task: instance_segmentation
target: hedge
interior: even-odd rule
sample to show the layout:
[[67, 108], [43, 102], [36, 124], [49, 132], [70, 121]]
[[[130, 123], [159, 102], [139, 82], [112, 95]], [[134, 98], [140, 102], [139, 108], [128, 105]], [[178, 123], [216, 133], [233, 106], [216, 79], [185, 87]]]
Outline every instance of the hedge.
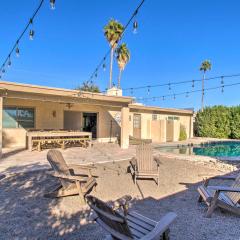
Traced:
[[219, 105], [220, 106], [207, 107], [202, 111], [204, 112], [199, 111], [196, 116], [195, 121], [194, 129], [195, 131], [195, 135], [201, 137], [224, 138], [240, 139], [240, 106], [230, 107]]

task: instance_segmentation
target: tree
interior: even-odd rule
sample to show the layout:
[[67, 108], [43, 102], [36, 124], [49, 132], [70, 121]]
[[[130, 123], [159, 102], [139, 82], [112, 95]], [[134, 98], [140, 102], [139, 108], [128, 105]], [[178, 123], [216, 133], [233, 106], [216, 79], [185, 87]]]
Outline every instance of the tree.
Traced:
[[84, 82], [83, 82], [81, 86], [77, 87], [76, 90], [84, 91], [89, 92], [100, 93], [100, 91], [99, 87], [92, 82], [86, 81]]
[[117, 60], [119, 69], [118, 84], [118, 88], [120, 88], [120, 84], [122, 71], [123, 71], [126, 65], [129, 62], [130, 58], [130, 54], [129, 49], [128, 49], [126, 44], [124, 43], [122, 44], [116, 49], [117, 57], [116, 56]]
[[117, 21], [113, 19], [112, 18], [104, 28], [104, 35], [109, 43], [111, 48], [110, 61], [110, 73], [109, 84], [109, 88], [113, 87], [112, 86], [112, 74], [113, 58], [114, 50], [116, 49], [118, 40], [120, 39], [124, 29], [123, 25]]
[[202, 86], [202, 98], [201, 107], [201, 111], [203, 111], [204, 105], [204, 84], [206, 71], [211, 70], [211, 68], [212, 66], [210, 61], [208, 60], [204, 60], [206, 61], [203, 61], [200, 67], [200, 71], [204, 72], [203, 73]]

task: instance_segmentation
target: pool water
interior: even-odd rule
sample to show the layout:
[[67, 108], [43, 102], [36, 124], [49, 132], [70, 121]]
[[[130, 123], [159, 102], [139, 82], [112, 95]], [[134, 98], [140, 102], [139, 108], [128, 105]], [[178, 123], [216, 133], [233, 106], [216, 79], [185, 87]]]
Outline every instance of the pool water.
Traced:
[[198, 155], [214, 157], [240, 157], [240, 141], [238, 142], [223, 142], [207, 143], [199, 145], [189, 146], [183, 145], [176, 147], [178, 146], [172, 146], [160, 147], [159, 149], [160, 151], [174, 153], [179, 154]]

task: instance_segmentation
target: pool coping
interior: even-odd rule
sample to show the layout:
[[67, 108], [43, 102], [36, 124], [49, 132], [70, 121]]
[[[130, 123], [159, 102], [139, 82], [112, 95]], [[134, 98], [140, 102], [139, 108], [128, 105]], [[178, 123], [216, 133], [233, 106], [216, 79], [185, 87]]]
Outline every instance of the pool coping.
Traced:
[[[153, 144], [154, 149], [160, 156], [173, 159], [190, 161], [199, 164], [206, 164], [210, 165], [215, 168], [225, 171], [234, 171], [239, 170], [240, 166], [240, 157], [212, 157], [200, 155], [195, 155], [181, 154], [166, 152], [161, 151], [161, 147], [169, 147], [190, 146], [198, 146], [202, 144], [210, 143], [229, 142], [240, 142], [240, 140], [230, 139], [200, 139], [199, 138], [200, 142], [177, 142], [158, 144]], [[197, 140], [199, 139], [195, 139], [193, 140]]]

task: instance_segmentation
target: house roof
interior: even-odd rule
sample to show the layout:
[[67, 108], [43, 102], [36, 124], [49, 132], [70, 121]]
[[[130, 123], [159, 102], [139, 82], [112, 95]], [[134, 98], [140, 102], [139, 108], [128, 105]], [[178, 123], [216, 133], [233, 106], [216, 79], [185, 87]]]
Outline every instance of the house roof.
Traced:
[[92, 93], [83, 91], [73, 90], [60, 88], [56, 88], [34, 85], [17, 83], [13, 82], [0, 81], [0, 89], [6, 93], [7, 95], [5, 96], [11, 97], [15, 96], [16, 98], [22, 96], [28, 96], [29, 98], [34, 97], [32, 98], [34, 101], [36, 95], [40, 97], [49, 98], [54, 97], [60, 99], [60, 97], [63, 101], [67, 101], [71, 99], [86, 99], [104, 101], [115, 103], [120, 103], [127, 104], [132, 103], [133, 99], [132, 97], [114, 96], [107, 95], [102, 93]]
[[185, 109], [168, 108], [164, 108], [153, 106], [148, 106], [136, 104], [129, 104], [129, 108], [133, 110], [133, 111], [136, 110], [149, 111], [159, 113], [177, 114], [180, 114], [193, 115], [194, 111], [193, 110]]
[[193, 111], [185, 109], [165, 108], [158, 107], [154, 106], [148, 106], [137, 104], [133, 104], [134, 97], [116, 96], [112, 96], [101, 93], [93, 93], [82, 91], [68, 89], [58, 88], [49, 87], [36, 85], [26, 84], [12, 82], [0, 81], [0, 88], [2, 95], [8, 98], [14, 98], [34, 100], [47, 101], [61, 102], [68, 103], [86, 103], [90, 104], [94, 103], [105, 104], [107, 103], [108, 106], [129, 106], [130, 109], [138, 111], [148, 111], [160, 113], [176, 114], [180, 114], [193, 115]]

